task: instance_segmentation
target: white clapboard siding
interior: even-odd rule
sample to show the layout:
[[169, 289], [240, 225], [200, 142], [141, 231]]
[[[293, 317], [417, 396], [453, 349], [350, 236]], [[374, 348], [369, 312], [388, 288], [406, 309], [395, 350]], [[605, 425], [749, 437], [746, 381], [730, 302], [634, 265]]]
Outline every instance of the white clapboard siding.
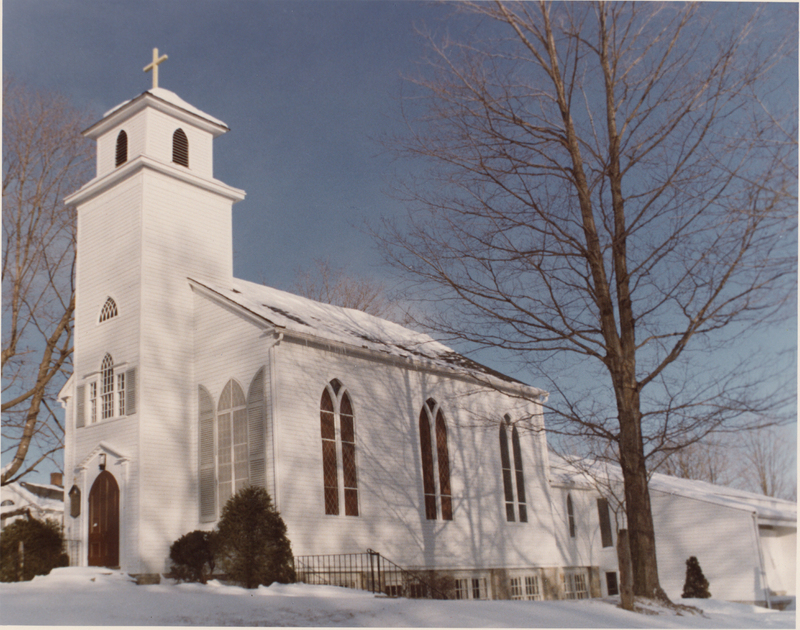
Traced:
[[709, 581], [711, 595], [726, 600], [752, 602], [763, 598], [759, 591], [763, 588], [753, 518], [749, 512], [686, 497], [651, 490], [651, 501], [655, 526], [657, 557], [660, 582], [666, 593], [676, 601], [680, 599], [686, 574], [686, 560], [691, 556], [697, 557], [705, 576]]
[[[522, 441], [528, 503], [529, 523], [506, 523], [504, 509], [496, 422], [506, 413], [512, 413], [519, 403], [494, 392], [469, 396], [467, 413], [464, 396], [475, 387], [435, 375], [285, 341], [276, 348], [276, 438], [278, 445], [278, 504], [287, 524], [296, 554], [340, 553], [362, 551], [370, 547], [408, 565], [449, 567], [527, 566], [552, 564], [556, 559], [545, 462], [541, 458], [541, 444], [528, 433]], [[355, 413], [360, 516], [325, 515], [324, 505], [319, 407], [323, 387], [335, 377], [349, 390]], [[424, 514], [418, 432], [419, 412], [428, 396], [438, 400], [447, 418], [454, 521], [427, 521]]]

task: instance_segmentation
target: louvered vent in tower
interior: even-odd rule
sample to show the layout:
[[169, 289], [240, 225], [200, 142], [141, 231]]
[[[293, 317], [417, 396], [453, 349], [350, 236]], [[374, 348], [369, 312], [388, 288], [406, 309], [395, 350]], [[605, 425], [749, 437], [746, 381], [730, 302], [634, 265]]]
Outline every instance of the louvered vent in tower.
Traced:
[[128, 143], [127, 133], [123, 130], [118, 133], [116, 144], [116, 150], [115, 167], [119, 166], [127, 161]]
[[180, 165], [187, 167], [189, 166], [188, 149], [188, 139], [184, 131], [179, 128], [173, 133], [173, 162]]

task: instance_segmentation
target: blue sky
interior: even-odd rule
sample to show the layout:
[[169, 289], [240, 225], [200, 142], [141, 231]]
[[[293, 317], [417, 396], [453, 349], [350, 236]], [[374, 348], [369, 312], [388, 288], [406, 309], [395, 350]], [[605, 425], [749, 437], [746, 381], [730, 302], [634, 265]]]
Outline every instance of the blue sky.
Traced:
[[[413, 74], [425, 51], [417, 28], [457, 30], [453, 4], [379, 0], [3, 0], [3, 71], [35, 88], [59, 91], [99, 120], [106, 110], [149, 89], [152, 77], [142, 71], [156, 47], [170, 58], [160, 66], [159, 85], [173, 91], [186, 101], [228, 124], [232, 131], [215, 141], [215, 177], [247, 192], [247, 199], [234, 206], [234, 272], [237, 277], [289, 290], [296, 272], [320, 257], [361, 275], [385, 276], [380, 254], [363, 223], [405, 213], [402, 205], [385, 194], [397, 165], [376, 140], [398, 129], [399, 97], [405, 75]], [[793, 323], [775, 334], [778, 345], [795, 341]], [[514, 366], [482, 357], [498, 369], [514, 374]]]
[[453, 7], [416, 2], [369, 1], [187, 0], [136, 1], [8, 0], [4, 4], [4, 70], [34, 87], [63, 92], [77, 107], [88, 109], [99, 119], [106, 110], [150, 88], [152, 78], [142, 71], [156, 47], [170, 58], [160, 66], [159, 85], [227, 124], [232, 131], [215, 142], [215, 177], [247, 192], [247, 199], [234, 207], [235, 276], [288, 289], [297, 269], [320, 257], [358, 273], [375, 273], [380, 257], [362, 230], [364, 220], [398, 212], [399, 206], [384, 193], [393, 164], [375, 140], [394, 127], [402, 74], [412, 72], [423, 51], [414, 25], [437, 24]]

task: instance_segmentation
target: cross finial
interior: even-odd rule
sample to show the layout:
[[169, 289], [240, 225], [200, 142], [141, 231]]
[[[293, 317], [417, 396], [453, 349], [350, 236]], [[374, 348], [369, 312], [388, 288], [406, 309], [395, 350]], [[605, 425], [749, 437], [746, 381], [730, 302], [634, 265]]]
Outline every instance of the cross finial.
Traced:
[[154, 47], [153, 52], [153, 56], [152, 63], [144, 67], [143, 71], [148, 72], [152, 70], [153, 74], [153, 89], [158, 88], [158, 65], [169, 58], [166, 54], [159, 58], [158, 49]]

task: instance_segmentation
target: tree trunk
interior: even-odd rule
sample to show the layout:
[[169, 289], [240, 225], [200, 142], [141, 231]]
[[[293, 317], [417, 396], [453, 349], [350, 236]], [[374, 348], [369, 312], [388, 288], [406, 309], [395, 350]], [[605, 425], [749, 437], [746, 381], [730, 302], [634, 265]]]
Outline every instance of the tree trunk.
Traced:
[[617, 551], [619, 572], [620, 576], [620, 607], [626, 610], [633, 611], [635, 603], [633, 589], [633, 581], [630, 548], [628, 530], [624, 529], [618, 531]]

